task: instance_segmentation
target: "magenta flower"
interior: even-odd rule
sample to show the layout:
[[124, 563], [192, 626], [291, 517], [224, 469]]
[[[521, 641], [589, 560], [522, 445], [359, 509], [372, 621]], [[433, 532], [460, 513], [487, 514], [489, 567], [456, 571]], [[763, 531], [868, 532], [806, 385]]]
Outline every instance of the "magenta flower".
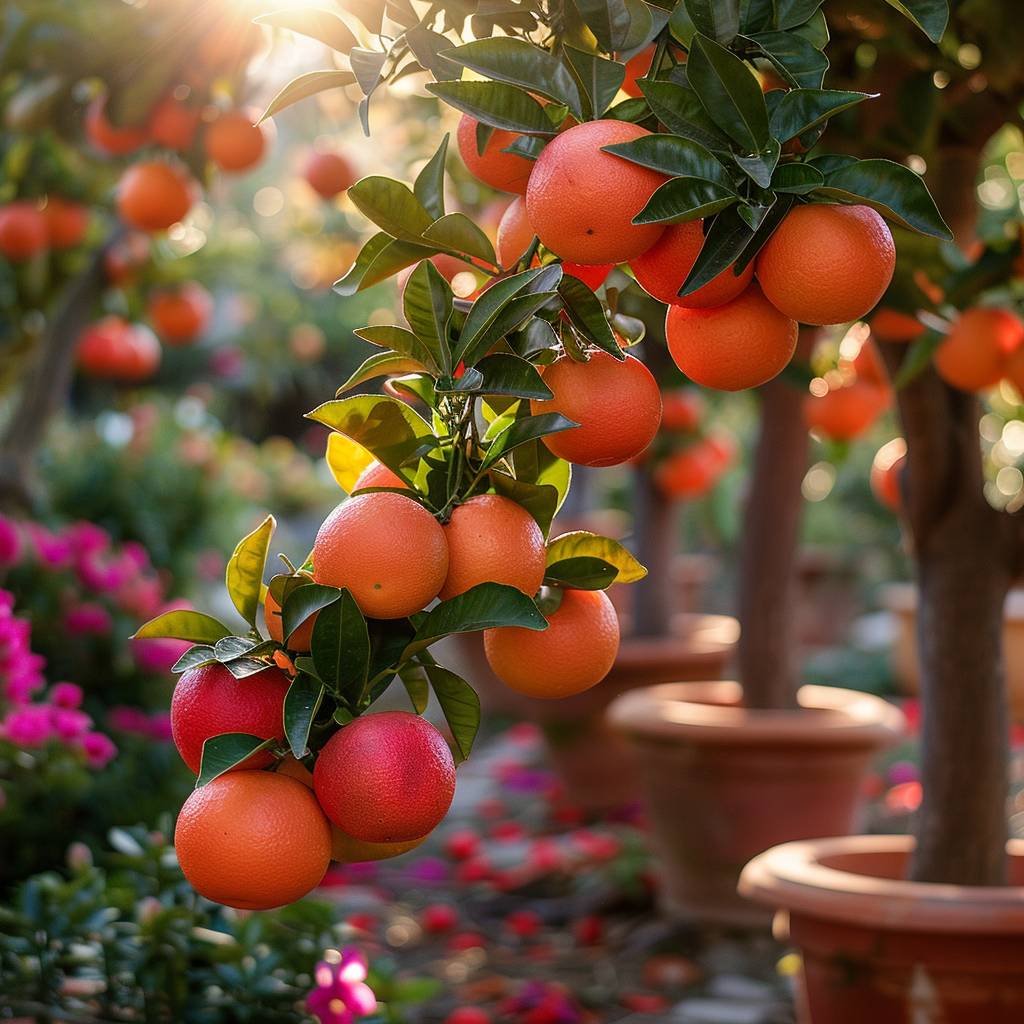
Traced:
[[76, 552], [80, 555], [103, 551], [110, 547], [110, 535], [100, 527], [92, 523], [84, 521], [70, 525], [64, 532], [64, 536], [73, 546]]
[[116, 706], [109, 711], [107, 718], [108, 725], [115, 730], [144, 736], [148, 734], [149, 726], [149, 720], [145, 712], [138, 708], [127, 706]]
[[92, 732], [83, 736], [80, 741], [80, 746], [90, 766], [94, 768], [103, 768], [117, 755], [117, 747], [110, 738], [101, 733]]
[[63, 742], [69, 742], [77, 739], [87, 733], [92, 723], [91, 717], [83, 711], [50, 706], [50, 720], [55, 733]]
[[0, 567], [7, 567], [17, 563], [21, 554], [21, 539], [15, 524], [9, 519], [0, 515]]
[[55, 735], [51, 719], [51, 709], [45, 705], [27, 705], [11, 710], [0, 723], [0, 735], [15, 745], [27, 748], [32, 748], [42, 746]]
[[375, 995], [365, 982], [367, 975], [367, 962], [360, 950], [349, 948], [342, 951], [337, 962], [323, 961], [318, 964], [314, 976], [316, 986], [306, 1000], [307, 1010], [323, 1024], [350, 1024], [358, 1018], [373, 1013], [377, 1005]]
[[26, 528], [38, 559], [45, 566], [51, 568], [64, 568], [71, 564], [73, 554], [73, 546], [71, 540], [66, 537], [49, 531], [35, 523], [27, 523]]
[[80, 707], [83, 701], [83, 691], [79, 685], [68, 682], [59, 682], [53, 686], [50, 692], [50, 702], [58, 708], [75, 709]]
[[87, 602], [69, 610], [65, 615], [64, 624], [69, 633], [76, 635], [105, 635], [113, 629], [113, 621], [108, 611], [100, 605]]
[[169, 713], [154, 713], [149, 720], [149, 735], [152, 739], [163, 742], [167, 742], [171, 740], [172, 736], [171, 727], [171, 719]]

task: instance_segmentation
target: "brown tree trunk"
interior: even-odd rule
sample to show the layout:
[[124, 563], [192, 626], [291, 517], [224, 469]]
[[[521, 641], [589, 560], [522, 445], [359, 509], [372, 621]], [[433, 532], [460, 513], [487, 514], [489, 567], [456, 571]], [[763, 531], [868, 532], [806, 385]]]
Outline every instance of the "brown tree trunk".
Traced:
[[664, 636], [670, 632], [675, 600], [673, 592], [672, 568], [677, 546], [677, 503], [666, 499], [658, 490], [649, 471], [641, 465], [636, 469], [634, 479], [634, 518], [639, 560], [648, 568], [648, 576], [633, 586], [633, 634], [640, 636]]
[[[795, 707], [800, 668], [796, 629], [797, 576], [796, 564], [803, 505], [801, 488], [807, 465], [808, 437], [803, 412], [804, 390], [782, 375], [761, 388], [760, 432], [745, 509], [739, 558], [739, 616], [741, 631], [738, 647], [738, 670], [746, 706], [766, 709]], [[802, 330], [796, 358], [807, 359], [818, 331], [806, 328]]]

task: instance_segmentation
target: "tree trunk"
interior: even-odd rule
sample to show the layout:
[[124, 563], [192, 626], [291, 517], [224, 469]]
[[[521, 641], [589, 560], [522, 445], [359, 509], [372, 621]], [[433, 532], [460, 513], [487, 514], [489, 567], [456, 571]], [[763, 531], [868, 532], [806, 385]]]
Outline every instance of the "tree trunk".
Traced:
[[103, 286], [105, 253], [120, 232], [116, 232], [94, 254], [88, 266], [70, 282], [35, 352], [30, 355], [20, 394], [0, 440], [0, 507], [28, 509], [32, 506], [32, 477], [33, 463], [52, 417], [66, 402], [71, 383], [75, 348], [81, 331], [87, 322], [97, 295]]
[[[800, 668], [796, 629], [797, 576], [796, 564], [803, 505], [801, 488], [807, 465], [808, 437], [803, 412], [804, 390], [782, 375], [761, 388], [760, 432], [744, 514], [739, 560], [738, 609], [741, 631], [738, 647], [738, 673], [747, 707], [774, 709], [795, 707]], [[813, 345], [817, 330], [803, 328], [795, 359], [806, 359]]]
[[639, 561], [648, 568], [648, 576], [633, 586], [633, 634], [640, 636], [664, 636], [670, 632], [672, 613], [676, 604], [673, 590], [672, 567], [676, 553], [677, 539], [676, 502], [668, 500], [659, 492], [649, 471], [642, 465], [635, 470], [634, 503], [634, 531], [637, 538]]

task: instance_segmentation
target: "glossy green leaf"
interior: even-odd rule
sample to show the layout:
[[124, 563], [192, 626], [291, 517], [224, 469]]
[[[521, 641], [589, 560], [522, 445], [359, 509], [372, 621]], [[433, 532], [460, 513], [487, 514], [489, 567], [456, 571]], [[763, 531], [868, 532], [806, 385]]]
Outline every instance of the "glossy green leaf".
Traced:
[[138, 628], [130, 639], [154, 639], [159, 638], [176, 639], [198, 644], [211, 644], [231, 634], [231, 630], [215, 618], [204, 613], [187, 609], [178, 609], [161, 613]]
[[688, 177], [710, 180], [732, 189], [732, 181], [728, 170], [707, 148], [687, 138], [669, 134], [656, 133], [640, 137], [633, 141], [602, 147], [603, 151], [611, 153], [629, 161], [674, 177]]
[[705, 218], [738, 202], [738, 196], [732, 189], [713, 181], [687, 177], [672, 178], [655, 191], [646, 205], [633, 219], [635, 224], [658, 223], [678, 223]]
[[515, 626], [535, 630], [547, 629], [547, 624], [532, 600], [515, 587], [496, 583], [481, 583], [458, 596], [442, 602], [429, 611], [418, 628], [412, 641], [403, 653], [403, 660], [410, 658], [442, 638], [455, 633], [468, 632], [503, 626]]
[[805, 194], [824, 184], [824, 177], [818, 169], [806, 163], [791, 162], [778, 166], [772, 176], [770, 184], [771, 189], [776, 192], [785, 192], [795, 194]]
[[340, 589], [333, 587], [310, 582], [296, 587], [286, 597], [281, 611], [282, 623], [282, 634], [286, 640], [313, 615], [340, 598]]
[[781, 76], [791, 84], [800, 88], [819, 89], [829, 66], [828, 57], [799, 33], [778, 31], [755, 34], [749, 38], [771, 62]]
[[509, 396], [527, 400], [532, 399], [547, 400], [554, 397], [536, 367], [528, 361], [516, 355], [505, 353], [498, 353], [484, 357], [475, 365], [483, 378], [477, 390], [480, 394]]
[[620, 361], [625, 357], [608, 322], [602, 302], [585, 283], [572, 275], [564, 274], [558, 285], [558, 292], [561, 297], [570, 320], [576, 329], [590, 342]]
[[255, 753], [268, 749], [277, 741], [273, 739], [264, 739], [244, 733], [226, 733], [207, 738], [203, 745], [200, 769], [195, 788], [201, 788], [227, 772], [239, 766]]
[[405, 40], [420, 65], [431, 73], [437, 81], [449, 81], [458, 80], [462, 74], [462, 66], [444, 55], [451, 47], [451, 40], [445, 36], [428, 28], [422, 23], [411, 26], [405, 34]]
[[343, 70], [322, 70], [302, 74], [285, 85], [270, 102], [256, 123], [262, 122], [297, 102], [328, 89], [341, 88], [355, 82], [355, 77], [351, 72]]
[[648, 4], [642, 0], [624, 0], [630, 20], [628, 28], [617, 50], [620, 56], [630, 55], [651, 42], [656, 34], [664, 27], [668, 19], [668, 13], [653, 4]]
[[739, 30], [740, 18], [740, 0], [684, 0], [685, 8], [694, 27], [697, 32], [716, 41], [724, 46], [728, 46], [736, 36]]
[[872, 159], [855, 162], [826, 174], [825, 186], [812, 193], [846, 201], [870, 205], [885, 217], [905, 227], [939, 239], [952, 240], [952, 234], [942, 218], [922, 178], [904, 165], [883, 159]]
[[581, 18], [596, 38], [602, 50], [612, 52], [623, 48], [629, 36], [630, 24], [630, 13], [625, 0], [572, 0]]
[[622, 84], [625, 74], [625, 64], [564, 44], [563, 49], [567, 64], [579, 87], [585, 115], [599, 118], [614, 100]]
[[301, 760], [308, 752], [308, 740], [310, 729], [320, 707], [325, 693], [325, 686], [320, 681], [305, 673], [299, 672], [292, 682], [285, 697], [283, 708], [284, 732], [294, 757]]
[[735, 159], [738, 166], [761, 188], [767, 188], [781, 155], [781, 146], [777, 140], [771, 139], [765, 149], [760, 153], [749, 156], [737, 155]]
[[868, 99], [877, 98], [877, 94], [833, 90], [811, 89], [793, 89], [783, 94], [771, 114], [770, 127], [772, 135], [781, 142], [786, 142], [820, 125], [833, 116]]
[[488, 448], [487, 453], [481, 464], [481, 469], [487, 469], [519, 445], [544, 436], [579, 426], [575, 422], [557, 413], [544, 413], [537, 415], [523, 417], [515, 421], [496, 435]]
[[420, 260], [428, 258], [439, 250], [436, 246], [396, 240], [384, 231], [374, 235], [364, 244], [351, 268], [333, 286], [333, 290], [339, 295], [347, 297], [384, 280]]
[[466, 215], [462, 213], [451, 213], [435, 221], [423, 234], [424, 238], [442, 247], [479, 258], [492, 266], [496, 266], [496, 258], [492, 244], [486, 233]]
[[887, 3], [908, 18], [924, 32], [933, 43], [938, 43], [945, 31], [949, 16], [949, 0], [886, 0]]
[[384, 352], [368, 357], [338, 389], [336, 394], [340, 395], [365, 382], [380, 377], [429, 370], [428, 366], [418, 360], [392, 352]]
[[639, 85], [652, 111], [671, 133], [692, 141], [714, 152], [729, 152], [731, 147], [730, 139], [707, 113], [694, 91], [675, 82], [640, 80]]
[[178, 674], [217, 661], [212, 647], [207, 645], [197, 645], [190, 648], [180, 656], [171, 668], [172, 674]]
[[349, 50], [359, 45], [357, 39], [341, 18], [330, 10], [311, 8], [288, 8], [260, 15], [253, 19], [257, 23], [285, 29], [314, 39], [343, 54], [347, 54]]
[[734, 206], [717, 214], [706, 231], [704, 242], [696, 260], [679, 293], [681, 297], [690, 294], [712, 280], [733, 263], [753, 237], [754, 232], [740, 217]]
[[760, 83], [744, 61], [711, 39], [699, 34], [694, 37], [686, 65], [687, 78], [709, 117], [749, 154], [764, 151], [769, 141], [768, 115]]
[[453, 311], [453, 295], [451, 287], [431, 261], [427, 260], [417, 265], [405, 287], [403, 295], [403, 313], [413, 331], [431, 354], [433, 362], [445, 374], [451, 374], [453, 365], [449, 340], [449, 325]]
[[536, 521], [546, 536], [560, 504], [558, 491], [555, 486], [547, 484], [537, 484], [517, 479], [507, 474], [492, 470], [489, 476], [496, 493], [515, 501], [526, 509]]
[[479, 697], [469, 683], [455, 673], [437, 664], [426, 664], [423, 668], [456, 744], [457, 760], [464, 761], [469, 757], [478, 731], [481, 717]]
[[428, 83], [426, 89], [456, 109], [491, 127], [510, 131], [544, 135], [555, 135], [557, 130], [545, 112], [543, 106], [522, 89], [502, 82], [460, 81]]
[[506, 36], [478, 39], [446, 51], [445, 56], [491, 80], [510, 84], [564, 105], [579, 119], [583, 118], [582, 100], [578, 85], [567, 67], [551, 52], [523, 39]]
[[417, 336], [407, 329], [392, 325], [379, 325], [354, 329], [354, 334], [370, 343], [391, 350], [378, 355], [387, 356], [397, 354], [427, 367], [432, 372], [439, 372], [434, 353]]
[[420, 716], [425, 712], [429, 703], [430, 690], [424, 666], [415, 664], [405, 666], [399, 671], [398, 675], [406, 690], [415, 713]]
[[742, 273], [781, 223], [795, 202], [795, 197], [791, 194], [781, 193], [776, 195], [775, 201], [761, 219], [759, 224], [743, 245], [733, 264], [735, 273]]
[[806, 23], [817, 11], [821, 7], [823, 0], [775, 0], [775, 27], [784, 30], [794, 29]]
[[588, 556], [574, 556], [549, 565], [545, 573], [544, 581], [546, 585], [554, 585], [576, 590], [604, 590], [617, 580], [618, 570], [612, 565], [600, 558]]
[[524, 327], [513, 336], [509, 337], [509, 343], [517, 354], [523, 357], [528, 357], [544, 351], [557, 348], [558, 339], [550, 323], [538, 318], [533, 318], [526, 323]]
[[668, 24], [671, 35], [688, 49], [697, 30], [683, 2], [677, 2], [674, 6]]
[[349, 189], [347, 195], [360, 212], [384, 231], [398, 239], [414, 242], [422, 239], [423, 233], [433, 224], [433, 219], [414, 194], [405, 184], [380, 175], [372, 175], [362, 179]]
[[349, 54], [350, 65], [357, 82], [365, 96], [369, 97], [381, 81], [382, 72], [388, 56], [386, 52], [360, 47], [354, 47]]
[[632, 583], [643, 579], [647, 574], [646, 568], [621, 544], [617, 541], [585, 531], [575, 531], [562, 535], [548, 543], [546, 561], [549, 567], [571, 558], [587, 557], [600, 559], [614, 567], [618, 573], [617, 582]]
[[229, 597], [237, 611], [250, 625], [255, 626], [260, 600], [263, 578], [270, 541], [277, 524], [273, 516], [268, 515], [256, 529], [239, 541], [226, 566], [226, 585]]
[[413, 188], [414, 196], [431, 217], [438, 219], [445, 217], [444, 186], [445, 164], [450, 135], [446, 133], [436, 151], [417, 176]]
[[343, 588], [338, 598], [320, 610], [313, 628], [311, 653], [320, 679], [329, 687], [338, 692], [351, 703], [358, 700], [368, 679], [371, 650], [367, 623], [350, 592]]

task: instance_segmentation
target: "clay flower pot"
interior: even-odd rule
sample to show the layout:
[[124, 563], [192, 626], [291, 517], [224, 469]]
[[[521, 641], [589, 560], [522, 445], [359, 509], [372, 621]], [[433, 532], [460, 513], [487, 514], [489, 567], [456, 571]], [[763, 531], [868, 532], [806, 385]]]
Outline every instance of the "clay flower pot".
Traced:
[[[914, 696], [920, 692], [920, 674], [917, 650], [917, 588], [908, 582], [886, 585], [882, 592], [882, 603], [893, 616], [896, 626], [892, 655], [893, 669], [902, 690]], [[1011, 714], [1015, 721], [1024, 722], [1024, 588], [1009, 591], [1005, 605], [1002, 646], [1007, 690]]]
[[700, 682], [650, 687], [621, 696], [609, 709], [610, 726], [629, 741], [640, 776], [651, 822], [653, 844], [662, 871], [662, 908], [673, 915], [734, 924], [763, 924], [769, 915], [736, 895], [736, 883], [743, 865], [762, 850], [789, 840], [847, 833], [855, 829], [863, 804], [864, 778], [876, 753], [901, 738], [905, 723], [900, 710], [874, 696], [837, 688], [804, 685], [799, 691], [796, 710], [750, 710], [740, 706], [742, 691], [736, 682]]
[[1024, 1019], [1024, 840], [1010, 842], [1010, 886], [997, 888], [915, 883], [904, 880], [914, 840], [905, 836], [852, 836], [786, 844], [759, 855], [743, 871], [739, 889], [745, 896], [778, 910], [776, 935], [800, 949], [803, 963], [797, 1014], [801, 1024], [939, 1024], [1017, 1024]]

